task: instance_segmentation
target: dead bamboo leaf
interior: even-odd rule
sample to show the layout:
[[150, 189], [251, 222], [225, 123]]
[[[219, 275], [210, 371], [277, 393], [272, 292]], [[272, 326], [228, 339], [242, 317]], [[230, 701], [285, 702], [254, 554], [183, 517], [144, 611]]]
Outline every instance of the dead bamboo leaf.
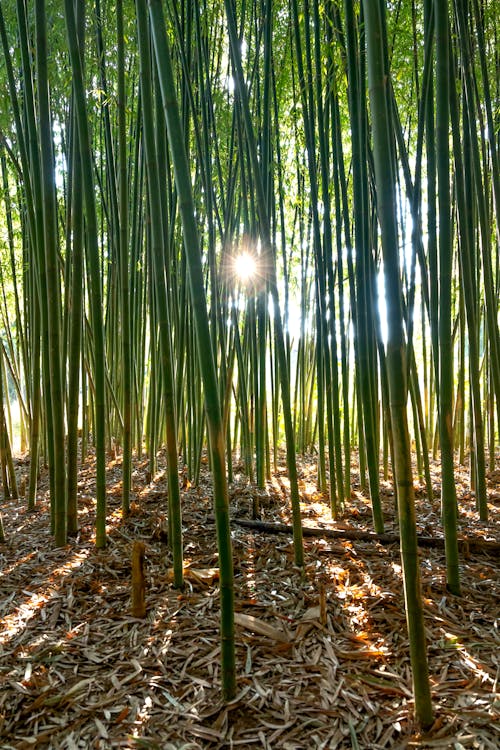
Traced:
[[264, 621], [253, 616], [236, 612], [234, 618], [236, 624], [252, 632], [260, 634], [282, 643], [290, 643], [290, 634], [281, 628], [277, 628]]
[[[208, 568], [204, 568], [184, 567], [184, 579], [194, 581], [207, 585], [210, 585], [219, 579], [219, 569], [214, 567]], [[171, 583], [174, 579], [173, 569], [169, 568], [167, 572], [167, 580]]]
[[[166, 495], [166, 480], [161, 472], [148, 489], [143, 480], [148, 460], [136, 461], [134, 485], [142, 500], [125, 524], [120, 521], [120, 493], [110, 493], [109, 541], [107, 549], [98, 553], [93, 547], [94, 467], [84, 464], [80, 480], [81, 536], [59, 551], [46, 542], [49, 513], [47, 477], [42, 473], [39, 512], [29, 515], [20, 503], [0, 499], [0, 510], [15, 545], [2, 547], [0, 562], [0, 746], [69, 748], [101, 746], [118, 748], [129, 736], [137, 746], [196, 749], [203, 746], [270, 747], [276, 750], [299, 747], [351, 747], [349, 718], [360, 748], [400, 746], [415, 739], [415, 747], [431, 747], [411, 735], [412, 699], [399, 551], [370, 543], [305, 538], [306, 565], [302, 574], [294, 569], [291, 538], [266, 535], [236, 525], [233, 532], [235, 579], [238, 608], [253, 615], [252, 628], [238, 624], [237, 645], [239, 677], [237, 698], [224, 706], [220, 701], [219, 596], [215, 528], [206, 520], [212, 513], [212, 494], [208, 471], [202, 469], [199, 487], [184, 491], [186, 571], [190, 589], [181, 596], [171, 586], [165, 571], [165, 546], [151, 538], [160, 514], [158, 498]], [[451, 738], [459, 746], [488, 750], [498, 744], [498, 637], [492, 615], [499, 590], [499, 568], [497, 559], [476, 558], [473, 549], [462, 570], [464, 597], [450, 597], [444, 589], [444, 560], [439, 549], [421, 553], [433, 694], [442, 724], [428, 739], [444, 749]], [[130, 552], [134, 539], [148, 539], [148, 618], [138, 619], [127, 614], [130, 594]], [[269, 483], [262, 520], [290, 524], [286, 469]], [[478, 522], [474, 496], [464, 500], [460, 492], [461, 510], [467, 514], [467, 533], [493, 541], [500, 516], [500, 506], [491, 506], [492, 522], [487, 529]], [[366, 499], [353, 481], [354, 492], [346, 507], [346, 522], [362, 530], [370, 529]], [[439, 527], [439, 500], [430, 508], [422, 493], [417, 496], [418, 533], [429, 536]], [[306, 522], [318, 528], [328, 520], [329, 504], [307, 489]], [[236, 510], [247, 515], [254, 489], [245, 482], [245, 501], [239, 505], [237, 479], [232, 493]], [[301, 481], [314, 485], [315, 465], [300, 458]], [[393, 533], [393, 496], [382, 494], [388, 530]], [[120, 466], [114, 466], [107, 476], [120, 483]]]

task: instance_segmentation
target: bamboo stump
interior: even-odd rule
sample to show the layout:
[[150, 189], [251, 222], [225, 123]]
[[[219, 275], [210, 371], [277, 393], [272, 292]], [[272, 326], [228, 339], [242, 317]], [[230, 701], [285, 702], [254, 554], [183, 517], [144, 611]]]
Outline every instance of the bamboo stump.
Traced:
[[146, 615], [145, 591], [146, 587], [145, 582], [145, 572], [144, 568], [145, 546], [143, 542], [135, 541], [133, 545], [132, 554], [132, 616], [143, 619]]

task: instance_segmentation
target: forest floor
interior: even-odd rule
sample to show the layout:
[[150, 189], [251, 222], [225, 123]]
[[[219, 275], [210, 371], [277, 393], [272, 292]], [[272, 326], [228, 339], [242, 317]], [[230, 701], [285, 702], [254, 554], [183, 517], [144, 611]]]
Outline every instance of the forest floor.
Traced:
[[[259, 491], [263, 521], [290, 523], [286, 468], [281, 467], [264, 492], [249, 486], [238, 473], [230, 490], [236, 585], [238, 695], [227, 705], [220, 698], [217, 561], [210, 479], [205, 467], [200, 485], [192, 488], [186, 480], [182, 493], [187, 586], [182, 592], [173, 588], [168, 547], [163, 541], [166, 518], [166, 478], [161, 472], [148, 484], [146, 461], [137, 461], [134, 468], [134, 502], [132, 515], [123, 523], [120, 518], [120, 463], [111, 461], [108, 468], [109, 544], [103, 552], [93, 547], [94, 467], [91, 458], [80, 471], [80, 534], [63, 549], [54, 548], [49, 532], [46, 478], [42, 478], [37, 513], [27, 513], [23, 499], [1, 503], [7, 542], [0, 546], [0, 749], [61, 748], [156, 748], [163, 750], [197, 750], [201, 748], [281, 748], [285, 750], [414, 748], [495, 749], [500, 746], [500, 561], [493, 551], [462, 548], [460, 563], [463, 596], [453, 596], [446, 591], [443, 549], [419, 549], [431, 680], [436, 719], [431, 731], [423, 737], [415, 729], [399, 545], [316, 537], [305, 537], [306, 564], [303, 570], [294, 567], [291, 536], [260, 533], [237, 525], [236, 520], [251, 517], [253, 494]], [[342, 522], [332, 523], [326, 499], [315, 490], [315, 459], [301, 459], [300, 482], [304, 525], [334, 529], [371, 529], [371, 509], [352, 472], [353, 490]], [[500, 541], [500, 470], [489, 476], [490, 523], [480, 523], [463, 474], [457, 473], [461, 536]], [[135, 539], [146, 544], [147, 614], [143, 621], [130, 615], [131, 548]], [[425, 536], [440, 535], [439, 499], [430, 504], [417, 484], [418, 531]], [[395, 531], [394, 504], [389, 482], [382, 485], [387, 531]], [[439, 466], [433, 467], [437, 497], [439, 488]]]

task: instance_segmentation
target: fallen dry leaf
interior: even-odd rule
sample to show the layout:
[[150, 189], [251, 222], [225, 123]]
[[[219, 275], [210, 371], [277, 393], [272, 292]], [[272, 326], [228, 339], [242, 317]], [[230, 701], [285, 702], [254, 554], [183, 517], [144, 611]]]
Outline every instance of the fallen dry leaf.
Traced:
[[242, 613], [235, 612], [235, 624], [240, 626], [255, 633], [266, 636], [279, 642], [286, 643], [290, 642], [290, 634], [282, 629], [273, 626], [268, 623], [253, 616]]
[[[98, 553], [93, 546], [95, 471], [92, 454], [81, 470], [79, 489], [80, 534], [63, 549], [53, 549], [49, 534], [48, 476], [42, 473], [37, 513], [31, 514], [17, 501], [0, 501], [8, 541], [0, 549], [0, 746], [17, 750], [136, 747], [200, 750], [265, 747], [275, 750], [352, 749], [354, 740], [362, 750], [447, 747], [487, 750], [498, 746], [500, 702], [498, 697], [500, 640], [494, 620], [499, 604], [499, 560], [486, 554], [461, 559], [463, 597], [450, 596], [445, 589], [445, 559], [441, 549], [420, 550], [432, 692], [438, 720], [426, 738], [415, 735], [411, 681], [399, 549], [370, 542], [305, 537], [305, 568], [294, 569], [292, 539], [233, 526], [236, 607], [237, 697], [224, 706], [220, 699], [219, 593], [216, 543], [209, 473], [203, 468], [198, 488], [186, 485], [182, 495], [187, 585], [181, 595], [171, 586], [169, 547], [153, 533], [165, 521], [167, 489], [163, 472], [146, 484], [147, 461], [134, 462], [135, 513], [122, 523], [119, 493], [109, 495], [109, 547]], [[316, 479], [315, 457], [300, 459], [304, 519], [309, 526], [342, 529], [330, 519], [327, 499], [312, 489]], [[286, 467], [284, 461], [260, 496], [263, 521], [291, 523]], [[491, 525], [480, 524], [473, 497], [461, 493], [461, 473], [456, 470], [462, 535], [494, 541], [500, 518], [500, 507], [491, 504]], [[130, 616], [130, 548], [135, 540], [146, 543], [145, 565], [147, 617], [141, 620]], [[353, 464], [352, 493], [342, 526], [370, 531], [372, 517]], [[249, 519], [254, 491], [234, 464], [235, 482], [231, 488], [231, 513]], [[440, 533], [440, 501], [429, 504], [422, 492], [417, 493], [417, 521], [420, 535]], [[381, 483], [387, 531], [396, 533], [393, 497]], [[119, 460], [108, 468], [108, 481], [118, 486], [121, 476]], [[439, 484], [439, 464], [434, 462], [435, 484]]]

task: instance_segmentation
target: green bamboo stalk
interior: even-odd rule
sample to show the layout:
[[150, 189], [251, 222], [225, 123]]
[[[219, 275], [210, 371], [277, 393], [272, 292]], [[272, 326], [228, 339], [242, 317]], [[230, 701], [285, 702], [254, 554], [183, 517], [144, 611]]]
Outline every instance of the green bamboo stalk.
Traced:
[[[459, 251], [461, 274], [461, 284], [463, 291], [463, 302], [467, 321], [468, 341], [468, 356], [469, 378], [473, 417], [474, 450], [477, 466], [476, 495], [481, 519], [486, 521], [488, 516], [487, 501], [484, 432], [479, 372], [479, 350], [477, 338], [477, 317], [476, 312], [478, 295], [475, 286], [475, 280], [471, 228], [471, 208], [468, 201], [465, 182], [470, 172], [470, 154], [468, 133], [465, 127], [465, 144], [461, 143], [459, 133], [459, 120], [457, 96], [453, 80], [450, 80], [450, 113], [453, 142], [453, 156], [455, 164], [455, 185], [458, 217]], [[468, 169], [464, 167], [463, 151], [468, 161]], [[465, 379], [465, 363], [462, 368]], [[464, 418], [462, 418], [462, 427], [464, 427]]]
[[384, 266], [385, 285], [388, 313], [387, 365], [391, 404], [391, 413], [394, 435], [394, 464], [397, 489], [406, 610], [409, 635], [416, 717], [422, 727], [429, 727], [433, 721], [433, 716], [427, 662], [426, 642], [420, 584], [410, 443], [407, 420], [407, 395], [406, 368], [398, 248], [395, 190], [395, 165], [391, 119], [388, 109], [388, 69], [384, 57], [385, 1], [373, 2], [362, 0], [365, 14], [371, 111], [372, 115], [373, 151], [377, 192], [377, 211], [380, 224]]
[[[18, 29], [21, 53], [23, 82], [25, 93], [26, 155], [21, 145], [25, 142], [16, 104], [16, 97], [11, 93], [22, 160], [26, 197], [29, 233], [28, 254], [30, 292], [28, 305], [31, 340], [31, 381], [30, 385], [32, 408], [32, 414], [30, 434], [30, 470], [28, 508], [33, 511], [35, 505], [41, 448], [40, 436], [43, 428], [42, 419], [46, 422], [45, 438], [47, 433], [51, 433], [52, 419], [49, 366], [48, 361], [49, 338], [47, 281], [44, 258], [44, 230], [41, 168], [35, 109], [35, 99], [32, 76], [32, 58], [29, 45], [25, 5], [22, 0], [18, 0], [17, 5]], [[48, 442], [49, 464], [53, 463], [53, 440]], [[43, 399], [45, 406], [45, 414], [42, 410], [42, 395], [40, 381], [41, 371], [43, 375]], [[49, 476], [51, 493], [53, 496], [53, 472]], [[54, 521], [51, 507], [51, 528], [53, 531]]]
[[160, 0], [149, 0], [148, 5], [156, 60], [177, 191], [180, 198], [180, 208], [184, 238], [184, 246], [188, 263], [192, 305], [197, 335], [198, 354], [205, 395], [205, 410], [208, 428], [214, 491], [214, 499], [219, 558], [221, 605], [221, 647], [222, 689], [226, 700], [232, 699], [236, 691], [235, 648], [234, 639], [234, 591], [233, 568], [228, 506], [228, 496], [224, 450], [224, 433], [215, 366], [211, 341], [201, 263], [200, 246], [192, 195], [190, 172], [184, 142], [162, 6]]
[[[67, 475], [68, 534], [76, 535], [78, 528], [77, 495], [78, 473], [78, 426], [81, 346], [83, 310], [84, 239], [82, 175], [81, 157], [76, 132], [76, 121], [73, 113], [72, 157], [70, 161], [70, 167], [73, 171], [73, 191], [72, 198], [73, 204], [71, 214], [73, 220], [72, 233], [73, 240], [71, 256], [71, 276], [70, 305], [71, 313], [69, 325], [68, 374], [68, 410], [67, 414], [68, 432], [67, 454], [68, 458]], [[78, 30], [81, 40], [83, 35], [83, 14], [78, 14]]]
[[51, 469], [53, 480], [51, 499], [54, 515], [54, 537], [57, 546], [63, 546], [66, 542], [67, 529], [66, 504], [66, 469], [63, 382], [61, 354], [61, 313], [58, 258], [57, 253], [57, 234], [54, 168], [52, 146], [53, 142], [52, 137], [47, 64], [48, 59], [47, 44], [47, 30], [45, 0], [36, 0], [35, 8], [36, 16], [36, 60], [42, 185], [45, 259], [48, 301], [49, 347], [48, 357], [50, 370], [50, 384], [52, 423], [48, 439], [53, 442], [53, 455]]
[[[339, 321], [341, 337], [341, 361], [342, 383], [343, 423], [344, 471], [344, 498], [349, 499], [351, 492], [350, 475], [351, 453], [351, 435], [349, 421], [349, 378], [348, 347], [346, 331], [344, 283], [344, 274], [342, 226], [345, 225], [346, 245], [348, 249], [348, 258], [352, 254], [349, 223], [349, 213], [346, 206], [346, 189], [341, 189], [341, 175], [344, 176], [342, 145], [339, 141], [340, 129], [340, 118], [338, 98], [336, 87], [332, 92], [331, 100], [332, 138], [332, 154], [335, 197], [336, 235], [339, 311]], [[354, 285], [352, 280], [351, 294], [355, 294]], [[353, 309], [355, 306], [355, 295], [352, 302]], [[332, 71], [332, 80], [334, 80], [334, 71]], [[344, 205], [342, 210], [342, 201]]]
[[[493, 362], [492, 373], [496, 400], [497, 420], [500, 425], [500, 336], [497, 317], [497, 305], [495, 297], [498, 293], [498, 284], [495, 289], [492, 262], [492, 223], [490, 213], [488, 194], [488, 175], [490, 170], [486, 162], [485, 148], [482, 149], [483, 168], [481, 171], [481, 158], [478, 135], [475, 124], [479, 122], [482, 141], [485, 129], [482, 104], [476, 100], [477, 85], [474, 66], [472, 65], [471, 50], [467, 20], [467, 5], [463, 0], [457, 3], [457, 14], [459, 34], [461, 64], [464, 78], [465, 96], [464, 116], [468, 125], [468, 140], [477, 208], [484, 282], [483, 286], [484, 292], [488, 338], [490, 343], [490, 356]], [[495, 197], [495, 207], [498, 216], [499, 195], [500, 188], [498, 174], [494, 174], [493, 179]], [[487, 90], [485, 106], [488, 107], [488, 92]], [[490, 156], [495, 159], [494, 149]]]
[[[430, 305], [429, 316], [433, 365], [433, 377], [436, 384], [440, 382], [439, 374], [440, 360], [439, 337], [439, 287], [437, 233], [437, 214], [436, 149], [435, 108], [434, 93], [434, 80], [431, 76], [428, 87], [425, 111], [426, 159], [427, 191], [427, 249]], [[424, 0], [424, 17], [425, 37], [427, 41], [427, 47], [434, 45], [435, 35], [434, 6], [434, 0]], [[434, 395], [437, 409], [439, 407], [439, 389], [436, 386]]]
[[8, 392], [5, 387], [6, 382], [3, 347], [0, 351], [0, 446], [2, 469], [2, 478], [5, 498], [18, 498], [17, 480], [14, 465], [11, 447], [11, 442], [9, 438], [9, 433], [5, 416], [5, 402], [8, 401]]
[[270, 228], [261, 173], [257, 158], [257, 151], [241, 61], [241, 52], [237, 34], [232, 4], [230, 0], [226, 0], [225, 5], [233, 67], [239, 99], [241, 105], [245, 131], [248, 143], [254, 181], [257, 194], [257, 205], [264, 252], [269, 275], [269, 286], [274, 308], [274, 322], [277, 352], [279, 360], [280, 378], [287, 451], [287, 463], [290, 483], [293, 524], [295, 561], [298, 566], [303, 566], [303, 548], [297, 473], [295, 444], [290, 403], [290, 385], [288, 377], [287, 361], [276, 276], [275, 259], [271, 244]]
[[65, 19], [73, 78], [75, 114], [78, 128], [78, 136], [82, 165], [83, 189], [87, 232], [86, 253], [87, 274], [90, 280], [90, 300], [94, 353], [95, 418], [94, 427], [96, 458], [96, 548], [103, 548], [106, 544], [106, 458], [105, 453], [106, 421], [105, 349], [102, 310], [101, 275], [98, 242], [98, 228], [92, 165], [92, 153], [82, 65], [82, 53], [80, 49], [72, 0], [65, 0]]
[[383, 532], [384, 525], [380, 499], [378, 448], [375, 415], [374, 370], [371, 352], [371, 343], [370, 314], [372, 287], [370, 250], [368, 246], [367, 224], [369, 212], [368, 203], [368, 187], [366, 167], [365, 114], [361, 96], [362, 88], [362, 57], [359, 51], [356, 33], [356, 23], [353, 4], [345, 0], [344, 5], [346, 24], [348, 92], [351, 127], [354, 208], [356, 247], [356, 321], [358, 340], [358, 350], [359, 406], [363, 421], [360, 425], [360, 435], [366, 448], [366, 456], [369, 476], [373, 518], [375, 530], [379, 533]]
[[447, 0], [435, 0], [436, 46], [436, 139], [439, 217], [439, 346], [440, 356], [439, 379], [439, 429], [441, 453], [441, 499], [444, 528], [447, 570], [447, 585], [453, 593], [460, 594], [460, 585], [457, 533], [457, 508], [454, 473], [452, 410], [453, 388], [453, 356], [451, 326], [452, 239], [451, 230], [449, 143], [449, 27]]
[[151, 56], [147, 23], [147, 10], [144, 0], [138, 0], [137, 5], [137, 22], [140, 57], [140, 75], [143, 111], [143, 130], [151, 224], [152, 281], [154, 288], [160, 349], [162, 396], [166, 430], [169, 514], [170, 540], [173, 555], [174, 585], [181, 588], [183, 584], [183, 564], [182, 531], [178, 469], [177, 430], [175, 408], [175, 376], [172, 351], [170, 313], [167, 295], [167, 284], [165, 264], [165, 247], [164, 224], [162, 213], [160, 176], [157, 167], [159, 159], [158, 152], [161, 131], [164, 127], [163, 117], [157, 116], [157, 130], [155, 134], [150, 60]]
[[126, 109], [125, 60], [125, 46], [123, 8], [123, 0], [117, 0], [116, 8], [117, 64], [118, 147], [118, 191], [119, 231], [118, 235], [120, 278], [122, 375], [123, 379], [122, 398], [123, 429], [122, 468], [122, 511], [124, 515], [128, 514], [130, 507], [132, 442], [131, 437], [132, 407], [132, 357], [131, 326], [130, 317], [128, 224], [129, 220], [127, 156]]

